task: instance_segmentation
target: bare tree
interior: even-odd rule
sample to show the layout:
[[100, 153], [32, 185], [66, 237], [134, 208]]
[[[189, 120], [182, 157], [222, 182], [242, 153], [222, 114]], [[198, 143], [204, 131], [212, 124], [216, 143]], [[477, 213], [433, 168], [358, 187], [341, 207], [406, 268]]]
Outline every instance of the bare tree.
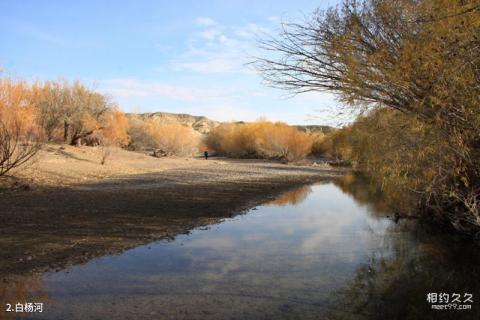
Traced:
[[[393, 0], [369, 0], [365, 1], [345, 0], [339, 7], [316, 11], [312, 16], [299, 23], [282, 23], [282, 31], [278, 37], [267, 37], [260, 41], [260, 45], [268, 54], [259, 58], [253, 63], [269, 85], [299, 93], [314, 91], [326, 91], [336, 93], [342, 102], [359, 107], [366, 107], [380, 104], [404, 112], [412, 113], [429, 120], [440, 117], [448, 124], [471, 129], [473, 125], [461, 114], [465, 107], [462, 100], [452, 99], [432, 100], [445, 94], [435, 84], [452, 85], [452, 77], [473, 70], [472, 85], [479, 79], [478, 56], [479, 39], [473, 35], [479, 32], [478, 19], [480, 12], [478, 1], [471, 0], [454, 2], [446, 0], [425, 1]], [[448, 33], [448, 28], [454, 28], [455, 32]]]
[[111, 104], [106, 97], [87, 88], [78, 82], [76, 82], [72, 87], [69, 107], [66, 113], [64, 122], [65, 126], [65, 138], [69, 138], [70, 144], [75, 145], [81, 143], [81, 140], [97, 130], [101, 129], [98, 122], [101, 116], [111, 108]]
[[64, 123], [66, 111], [69, 103], [69, 91], [67, 86], [65, 83], [53, 82], [47, 82], [41, 89], [41, 97], [38, 102], [38, 112], [37, 121], [39, 125], [44, 131], [47, 141], [51, 141], [54, 140], [56, 132], [61, 130]]
[[40, 144], [35, 133], [31, 131], [23, 135], [20, 125], [15, 121], [12, 126], [7, 126], [0, 118], [0, 176], [3, 176], [11, 170], [24, 164], [34, 157], [40, 148]]

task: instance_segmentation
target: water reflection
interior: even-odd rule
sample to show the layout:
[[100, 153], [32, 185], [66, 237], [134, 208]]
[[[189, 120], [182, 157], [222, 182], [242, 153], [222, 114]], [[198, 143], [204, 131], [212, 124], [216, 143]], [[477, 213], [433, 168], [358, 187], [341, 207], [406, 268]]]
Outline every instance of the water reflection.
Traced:
[[[355, 179], [347, 177], [343, 180], [302, 188], [286, 195], [248, 214], [228, 220], [207, 230], [197, 230], [188, 235], [178, 236], [174, 242], [160, 242], [135, 248], [118, 256], [107, 256], [61, 272], [43, 274], [40, 284], [51, 299], [46, 306], [44, 314], [37, 314], [32, 318], [55, 319], [152, 319], [386, 319], [471, 318], [478, 316], [478, 310], [451, 312], [442, 311], [430, 312], [426, 299], [426, 292], [471, 292], [478, 298], [479, 278], [476, 270], [479, 260], [477, 250], [463, 243], [427, 232], [412, 220], [401, 220], [397, 223], [386, 217], [389, 213], [381, 195]], [[30, 299], [43, 299], [39, 296]]]
[[[383, 241], [390, 247], [393, 254], [387, 258], [371, 253], [368, 262], [359, 265], [352, 280], [348, 281], [346, 285], [332, 295], [333, 303], [340, 305], [352, 315], [353, 319], [479, 319], [478, 307], [474, 302], [472, 311], [443, 311], [431, 310], [431, 306], [426, 299], [428, 293], [448, 293], [451, 299], [452, 293], [458, 293], [462, 295], [470, 293], [479, 298], [480, 275], [477, 267], [480, 261], [477, 250], [461, 240], [433, 234], [428, 232], [414, 221], [408, 220], [401, 220], [398, 225], [389, 227], [388, 238]], [[329, 319], [345, 319], [344, 315], [329, 313]], [[397, 237], [389, 237], [395, 233]]]
[[382, 189], [378, 183], [364, 175], [360, 173], [355, 174], [351, 173], [334, 180], [335, 185], [340, 188], [343, 192], [352, 196], [358, 204], [368, 206], [370, 213], [374, 215], [384, 216], [389, 215], [393, 212], [405, 216], [403, 217], [416, 215], [411, 212], [411, 208], [415, 207], [415, 199], [411, 198], [397, 190], [387, 189], [389, 190]]
[[304, 200], [305, 200], [308, 195], [308, 194], [312, 192], [312, 190], [311, 186], [304, 186], [295, 189], [289, 192], [285, 193], [274, 200], [269, 202], [268, 204], [278, 206], [294, 205], [298, 204]]
[[[375, 252], [370, 253], [369, 260], [357, 268], [354, 278], [332, 296], [334, 303], [340, 305], [350, 315], [329, 313], [328, 317], [334, 319], [480, 319], [479, 308], [474, 306], [471, 311], [433, 311], [430, 304], [426, 303], [427, 293], [448, 293], [451, 298], [452, 293], [470, 293], [480, 298], [480, 269], [476, 267], [480, 264], [479, 248], [467, 241], [456, 236], [445, 234], [445, 230], [437, 230], [435, 226], [426, 225], [416, 220], [402, 219], [389, 224], [382, 240], [392, 253], [387, 257], [379, 255]], [[392, 211], [406, 213], [409, 209], [409, 199], [402, 200], [398, 194], [382, 194], [377, 186], [364, 177], [356, 175], [346, 175], [334, 183], [361, 204], [368, 206], [370, 214], [379, 217], [390, 215]]]

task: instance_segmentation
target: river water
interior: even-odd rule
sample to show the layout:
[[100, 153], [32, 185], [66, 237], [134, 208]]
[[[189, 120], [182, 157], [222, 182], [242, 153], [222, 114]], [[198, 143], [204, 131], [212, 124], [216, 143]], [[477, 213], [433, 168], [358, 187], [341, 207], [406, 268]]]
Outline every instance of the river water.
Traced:
[[[101, 257], [82, 265], [71, 267], [62, 271], [22, 277], [17, 285], [23, 286], [24, 301], [43, 302], [43, 313], [27, 314], [33, 319], [444, 319], [479, 319], [480, 280], [478, 248], [460, 239], [428, 231], [412, 219], [395, 219], [379, 197], [359, 182], [353, 186], [334, 182], [327, 182], [297, 189], [246, 213], [207, 228], [193, 230], [190, 235], [178, 235], [174, 241], [162, 241], [134, 248], [119, 255]], [[432, 305], [444, 305], [448, 294], [452, 310], [433, 310]], [[470, 305], [471, 310], [453, 310], [453, 299], [459, 308]], [[22, 314], [4, 313], [7, 318], [15, 318]]]

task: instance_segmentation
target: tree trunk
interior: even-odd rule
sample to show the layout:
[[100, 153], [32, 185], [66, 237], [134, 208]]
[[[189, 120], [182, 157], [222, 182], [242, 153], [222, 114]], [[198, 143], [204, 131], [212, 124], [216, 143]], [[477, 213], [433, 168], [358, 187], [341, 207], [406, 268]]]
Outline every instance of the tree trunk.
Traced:
[[68, 138], [68, 135], [69, 125], [67, 121], [64, 121], [64, 131], [63, 136], [64, 142], [66, 142]]

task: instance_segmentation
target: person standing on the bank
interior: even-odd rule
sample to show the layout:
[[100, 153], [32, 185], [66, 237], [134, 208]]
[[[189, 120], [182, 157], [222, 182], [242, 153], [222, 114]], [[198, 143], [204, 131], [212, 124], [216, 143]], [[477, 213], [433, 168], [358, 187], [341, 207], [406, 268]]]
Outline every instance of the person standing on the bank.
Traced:
[[205, 150], [204, 153], [205, 160], [209, 160], [208, 159], [209, 154], [207, 150]]

